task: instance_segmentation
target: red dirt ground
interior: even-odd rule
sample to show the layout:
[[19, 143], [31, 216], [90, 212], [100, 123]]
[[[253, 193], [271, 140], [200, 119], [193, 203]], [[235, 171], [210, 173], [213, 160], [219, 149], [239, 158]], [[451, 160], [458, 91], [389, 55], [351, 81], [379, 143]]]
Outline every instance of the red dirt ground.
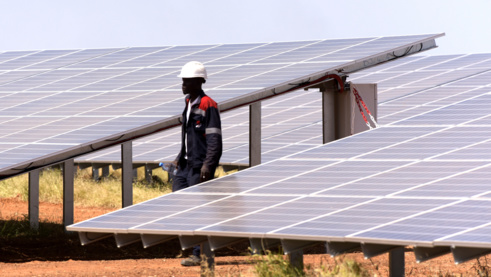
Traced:
[[[62, 238], [45, 240], [11, 239], [7, 240], [0, 237], [0, 262], [1, 276], [200, 276], [200, 267], [180, 267], [180, 255], [189, 254], [180, 252], [178, 241], [173, 241], [146, 249], [137, 244], [126, 247], [120, 249], [116, 247], [113, 239], [108, 239], [86, 246], [81, 246], [77, 236], [69, 236]], [[479, 276], [478, 270], [482, 268], [491, 272], [487, 265], [487, 261], [491, 256], [483, 257], [478, 261], [474, 260], [456, 266], [450, 254], [420, 264], [416, 263], [413, 252], [408, 250], [406, 254], [406, 276]], [[215, 276], [254, 276], [254, 264], [249, 256], [240, 256], [240, 249], [246, 250], [247, 245], [243, 245], [217, 252]], [[369, 270], [373, 276], [388, 276], [388, 254], [381, 255], [371, 259], [365, 260], [361, 253], [345, 254], [341, 259], [351, 259], [361, 263], [363, 267]], [[16, 199], [0, 199], [0, 221], [10, 220], [27, 214], [27, 203]], [[62, 205], [40, 203], [40, 221], [62, 222]], [[305, 254], [304, 259], [305, 265], [310, 265], [314, 268], [321, 266], [332, 268], [341, 258], [333, 258], [325, 254]], [[75, 208], [75, 222], [77, 222], [109, 212], [111, 209], [89, 208]], [[319, 253], [319, 247], [309, 252]]]

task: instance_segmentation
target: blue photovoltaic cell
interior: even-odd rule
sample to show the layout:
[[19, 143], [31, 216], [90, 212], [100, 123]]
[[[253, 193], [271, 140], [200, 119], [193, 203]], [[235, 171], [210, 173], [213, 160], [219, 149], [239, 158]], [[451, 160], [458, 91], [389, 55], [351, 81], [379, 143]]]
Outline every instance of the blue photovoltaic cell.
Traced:
[[[475, 64], [468, 66], [470, 68], [479, 68], [483, 69], [483, 72], [488, 70], [491, 65], [491, 59], [487, 58], [489, 59], [483, 60]], [[489, 56], [489, 53], [488, 54]]]
[[[8, 83], [14, 81], [25, 78], [31, 76], [43, 73], [46, 71], [39, 70], [35, 71], [6, 71], [2, 73], [0, 70], [0, 85], [3, 85]], [[0, 88], [0, 93], [4, 92]]]
[[[399, 74], [377, 82], [377, 86], [381, 89], [383, 90], [387, 88], [399, 86], [401, 83], [408, 84], [407, 86], [412, 86], [414, 83], [419, 81], [425, 78], [428, 78], [428, 72], [420, 71], [418, 71], [413, 73], [405, 72], [403, 74]], [[435, 75], [435, 73], [434, 73], [430, 75]]]
[[181, 67], [186, 63], [194, 60], [199, 61], [206, 64], [208, 63], [212, 64], [213, 61], [238, 53], [252, 49], [260, 46], [265, 44], [259, 43], [255, 44], [230, 44], [218, 45], [215, 47], [211, 47], [202, 51], [198, 51], [194, 53], [181, 57], [164, 62], [156, 65], [157, 66], [170, 66]]
[[[350, 76], [353, 80], [359, 76], [368, 76], [375, 73], [379, 73], [387, 71], [387, 72], [398, 71], [392, 69], [395, 68], [400, 65], [405, 64], [406, 64], [419, 60], [427, 58], [427, 56], [421, 56], [417, 55], [419, 56], [414, 56], [404, 57], [403, 59], [399, 59], [393, 60], [389, 63], [385, 63], [380, 65], [378, 65], [375, 67], [368, 68], [362, 71], [356, 73]], [[404, 72], [406, 71], [401, 71]]]
[[27, 78], [21, 79], [17, 81], [11, 82], [0, 86], [0, 91], [10, 91], [15, 92], [32, 89], [45, 84], [55, 82], [75, 76], [86, 72], [87, 71], [75, 70], [55, 70], [31, 76]]
[[[454, 197], [458, 198], [463, 197], [471, 197], [479, 195], [488, 190], [489, 186], [489, 182], [488, 181], [491, 176], [490, 166], [489, 162], [467, 162], [459, 167], [448, 168], [449, 172], [448, 176], [439, 178], [432, 182], [416, 188], [403, 192], [394, 194], [398, 196], [419, 197], [424, 197], [430, 195], [433, 197]], [[453, 172], [449, 170], [453, 168]], [[439, 169], [440, 172], [444, 170]], [[451, 164], [449, 161], [447, 164]]]
[[[229, 176], [225, 176], [215, 181], [202, 184], [187, 189], [183, 192], [190, 193], [200, 192], [229, 193], [238, 193], [263, 186], [280, 181], [281, 180], [291, 178], [291, 176], [299, 175], [311, 170], [314, 167], [326, 166], [333, 162], [327, 161], [312, 162], [310, 161], [276, 161], [272, 164], [265, 164], [254, 170], [250, 169], [241, 171]], [[276, 174], [278, 172], [284, 172], [280, 175]]]
[[252, 233], [263, 233], [272, 232], [278, 229], [297, 224], [302, 221], [310, 219], [314, 217], [325, 215], [335, 211], [353, 206], [364, 201], [370, 200], [370, 198], [364, 198], [348, 197], [344, 198], [338, 197], [323, 197], [312, 196], [308, 197], [304, 197], [253, 213], [228, 221], [202, 229], [197, 233], [210, 234], [214, 232]]
[[491, 75], [491, 71], [490, 73], [489, 70], [483, 70], [483, 73], [479, 74], [475, 74], [474, 76], [460, 80], [454, 80], [456, 81], [451, 83], [452, 86], [464, 86], [468, 87], [485, 86], [490, 84], [491, 83], [490, 79]]
[[82, 128], [69, 132], [64, 133], [56, 136], [49, 137], [40, 141], [44, 143], [65, 143], [78, 144], [84, 141], [91, 140], [97, 138], [101, 136], [108, 136], [126, 129], [127, 128], [135, 128], [155, 121], [155, 118], [123, 117], [125, 118], [118, 118], [106, 120], [99, 123]]
[[[399, 196], [416, 196], [413, 191], [423, 190], [427, 187], [431, 187], [433, 183], [438, 182], [443, 179], [445, 183], [446, 178], [452, 177], [456, 172], [470, 170], [476, 167], [486, 164], [482, 162], [453, 162], [427, 161], [425, 162], [409, 162], [403, 165], [367, 178], [360, 178], [360, 180], [339, 186], [333, 189], [326, 190], [322, 195], [338, 195], [347, 196], [351, 195], [380, 196], [394, 195]], [[437, 193], [420, 193], [418, 196], [424, 197], [429, 195], [434, 196], [442, 196]], [[449, 197], [460, 197], [459, 190], [447, 195]]]
[[[363, 179], [375, 174], [398, 167], [408, 162], [396, 162], [376, 161], [368, 163], [361, 161], [346, 161], [348, 162], [337, 163], [333, 162], [319, 169], [312, 168], [297, 176], [293, 176], [282, 181], [278, 182], [249, 191], [249, 193], [296, 194], [312, 194], [331, 195], [329, 191], [348, 183], [354, 182], [359, 179]], [[360, 193], [355, 193], [351, 196], [368, 196]]]
[[488, 223], [483, 227], [473, 229], [469, 229], [469, 231], [442, 239], [441, 241], [437, 241], [436, 244], [441, 245], [451, 245], [457, 242], [464, 244], [467, 242], [470, 242], [474, 244], [480, 244], [489, 246], [491, 239], [491, 227]]
[[6, 61], [0, 63], [0, 70], [11, 70], [20, 69], [30, 65], [43, 62], [49, 60], [54, 59], [61, 56], [69, 54], [74, 52], [76, 50], [46, 50], [44, 51], [37, 52], [26, 56], [20, 57]]
[[174, 46], [164, 47], [159, 51], [154, 52], [143, 56], [138, 57], [109, 66], [110, 67], [142, 67], [153, 66], [167, 61], [176, 59], [178, 57], [186, 56], [190, 54], [204, 50], [215, 46], [211, 45], [199, 45], [197, 46]]
[[104, 55], [91, 59], [77, 63], [67, 66], [67, 68], [99, 68], [108, 66], [132, 59], [161, 50], [164, 47], [135, 47], [129, 48], [116, 50], [106, 55]]
[[152, 221], [169, 216], [173, 214], [195, 208], [199, 206], [227, 197], [223, 195], [208, 195], [204, 194], [198, 195], [183, 195], [169, 194], [134, 205], [130, 207], [113, 212], [104, 217], [98, 217], [82, 222], [75, 224], [79, 228], [86, 228], [119, 229], [124, 229], [134, 227], [143, 223]]
[[238, 195], [221, 199], [181, 213], [175, 216], [171, 216], [132, 228], [133, 231], [150, 230], [160, 230], [193, 231], [200, 228], [239, 216], [245, 215], [266, 208], [294, 199], [293, 197], [283, 196], [244, 196]]
[[252, 61], [257, 61], [259, 62], [263, 59], [289, 51], [311, 44], [314, 41], [301, 41], [299, 42], [280, 42], [267, 44], [242, 52], [213, 61], [208, 64], [213, 65], [226, 65], [243, 64], [248, 63]]
[[78, 50], [69, 54], [60, 56], [56, 58], [37, 63], [27, 66], [22, 68], [26, 70], [39, 69], [55, 69], [86, 60], [94, 58], [101, 55], [107, 54], [111, 52], [118, 50], [116, 49], [87, 49], [85, 50]]
[[[467, 229], [476, 227], [491, 221], [491, 201], [468, 200], [460, 203], [448, 203], [448, 206], [443, 206], [434, 210], [425, 212], [420, 215], [414, 216], [382, 227], [376, 228], [370, 231], [360, 233], [352, 237], [371, 238], [375, 238], [383, 240], [389, 240], [424, 241], [429, 242], [463, 231]], [[438, 203], [433, 198], [431, 202]]]
[[[426, 69], [436, 64], [440, 64], [449, 60], [455, 59], [456, 58], [464, 56], [462, 55], [440, 55], [438, 56], [427, 56], [422, 59], [416, 60], [409, 63], [393, 67], [390, 68], [390, 71], [394, 71], [409, 72], [418, 69]], [[451, 67], [451, 69], [456, 69], [453, 67]]]
[[491, 103], [491, 95], [484, 95], [479, 97], [459, 103], [459, 105], [453, 105], [446, 107], [399, 122], [397, 125], [410, 125], [415, 124], [424, 125], [434, 125], [457, 124], [477, 119], [489, 115], [487, 108]]
[[378, 123], [382, 125], [387, 125], [398, 122], [407, 118], [413, 117], [417, 115], [431, 111], [435, 109], [435, 106], [416, 106], [418, 107], [401, 106], [391, 105], [389, 104], [383, 107], [385, 108], [380, 107], [382, 111], [381, 110], [381, 114], [386, 108], [391, 111], [384, 116], [378, 117]]
[[173, 72], [173, 69], [148, 68], [144, 68], [119, 75], [109, 79], [103, 80], [83, 86], [79, 87], [74, 90], [79, 91], [106, 91], [119, 89], [123, 89], [128, 86], [133, 85], [136, 83], [142, 82], [166, 75]]
[[14, 106], [21, 105], [25, 103], [26, 103], [25, 99], [28, 98], [32, 101], [36, 101], [35, 100], [44, 98], [54, 94], [55, 93], [32, 93], [29, 92], [25, 93], [13, 93], [2, 95], [0, 99], [1, 99], [0, 106], [0, 112], [6, 109], [8, 109]]
[[[354, 75], [352, 81], [356, 83], [377, 83], [378, 89], [380, 94], [380, 90], [383, 90], [382, 82], [386, 80], [391, 80], [389, 79], [395, 78], [404, 74], [406, 74], [406, 72], [400, 73], [402, 72], [387, 72], [381, 71], [383, 72], [377, 72], [364, 75], [363, 72]], [[388, 63], [391, 64], [393, 63]]]
[[[419, 105], [429, 105], [434, 106], [434, 110], [438, 108], [438, 106], [452, 104], [453, 104], [459, 101], [454, 98], [460, 95], [463, 100], [467, 99], [472, 96], [471, 93], [476, 92], [476, 90], [462, 87], [442, 87], [432, 88], [419, 93], [412, 94], [390, 101], [389, 105], [402, 105], [413, 108]], [[478, 89], [477, 93], [481, 94], [484, 92]], [[383, 103], [380, 107], [381, 108], [385, 106]]]
[[[3, 137], [7, 135], [12, 135], [16, 133], [46, 124], [50, 122], [53, 122], [57, 120], [56, 118], [44, 117], [22, 117], [18, 118], [12, 118], [2, 123], [2, 129], [0, 129], [0, 134], [2, 134], [2, 138], [2, 142], [6, 142]], [[21, 140], [22, 136], [14, 137]], [[32, 138], [23, 138], [27, 140], [32, 140]]]
[[428, 73], [426, 77], [419, 80], [416, 80], [410, 83], [409, 86], [416, 87], [424, 88], [431, 87], [447, 83], [452, 82], [459, 79], [464, 78], [477, 73], [480, 73], [480, 70], [476, 69], [464, 69], [460, 70], [451, 71], [443, 72], [423, 71], [421, 72]]
[[[26, 121], [34, 121], [38, 123], [38, 125], [24, 125], [24, 128], [10, 128], [2, 132], [2, 141], [9, 141], [27, 143], [31, 142], [33, 137], [41, 135], [48, 137], [54, 137], [77, 128], [81, 128], [104, 121], [104, 118], [90, 117], [81, 117], [76, 119], [72, 118], [61, 118], [42, 117], [38, 118], [34, 118], [26, 119]], [[22, 124], [23, 122], [19, 120], [13, 122], [13, 124]]]
[[[338, 62], [330, 62], [332, 63], [312, 64], [303, 64], [280, 67], [273, 68], [273, 65], [262, 65], [252, 69], [250, 73], [237, 77], [237, 81], [233, 82], [228, 85], [223, 86], [224, 89], [246, 88], [263, 87], [267, 87], [269, 82], [282, 83], [286, 82], [289, 80], [295, 79], [296, 76], [303, 75], [307, 72], [317, 72], [321, 71], [323, 67], [331, 65], [334, 66]], [[238, 71], [245, 73], [244, 68], [237, 68]], [[259, 75], [261, 76], [254, 76]]]
[[7, 61], [12, 60], [23, 57], [23, 56], [27, 56], [34, 53], [39, 52], [37, 51], [8, 51], [0, 54], [0, 63], [3, 63]]
[[491, 161], [491, 141], [479, 143], [462, 149], [453, 151], [443, 155], [439, 156], [440, 159], [463, 160], [484, 160]]
[[484, 61], [484, 60], [488, 60], [491, 59], [491, 54], [487, 53], [483, 54], [476, 54], [464, 55], [454, 59], [450, 59], [447, 61], [436, 64], [425, 68], [427, 70], [446, 70], [450, 68], [456, 68], [454, 69], [469, 67], [473, 68], [472, 67]]
[[359, 201], [357, 205], [346, 210], [339, 210], [328, 215], [291, 226], [291, 227], [280, 230], [273, 233], [276, 236], [283, 234], [302, 236], [335, 237], [342, 237], [349, 236], [364, 230], [375, 227], [382, 224], [386, 224], [399, 219], [417, 214], [452, 202], [452, 200], [420, 199], [385, 198], [377, 200], [367, 199], [363, 199], [366, 201]]
[[[0, 116], [16, 116], [33, 115], [46, 110], [74, 102], [80, 99], [80, 95], [76, 93], [68, 95], [62, 98], [54, 92], [53, 94], [49, 95], [39, 98], [35, 101], [24, 103], [11, 108], [0, 110]], [[30, 94], [22, 94], [26, 96]]]
[[[73, 90], [77, 88], [115, 76], [123, 74], [129, 71], [129, 69], [98, 69], [96, 70], [82, 71], [81, 74], [75, 74], [59, 80], [53, 80], [43, 85], [38, 85], [30, 89], [36, 91], [60, 91], [60, 92]], [[27, 79], [28, 83], [32, 80]]]
[[[314, 42], [307, 46], [290, 51], [285, 53], [281, 53], [277, 55], [255, 62], [258, 63], [289, 63], [299, 59], [311, 61], [315, 61], [315, 58], [318, 58], [335, 51], [338, 51], [345, 48], [349, 48], [355, 45], [369, 41], [371, 39], [365, 39], [349, 39], [329, 40]], [[325, 50], [324, 53], [319, 53], [319, 49]]]
[[[333, 60], [354, 59], [352, 60], [360, 59], [364, 57], [369, 57], [376, 54], [377, 50], [382, 46], [396, 47], [399, 45], [407, 43], [408, 39], [407, 37], [392, 37], [390, 38], [380, 38], [368, 41], [366, 41], [362, 44], [358, 44], [351, 42], [354, 44], [347, 49], [342, 49], [313, 60], [314, 61], [326, 61]], [[422, 39], [424, 37], [419, 37]], [[413, 38], [417, 39], [416, 37]]]
[[292, 158], [307, 159], [336, 159], [351, 158], [362, 155], [367, 156], [371, 152], [388, 147], [396, 143], [400, 143], [429, 133], [438, 131], [444, 129], [441, 127], [433, 127], [395, 128], [391, 127], [386, 129], [375, 129], [370, 132], [351, 136], [338, 141], [334, 144], [329, 144], [325, 146], [312, 149], [292, 156]]
[[422, 159], [434, 157], [461, 148], [471, 146], [472, 144], [482, 142], [488, 139], [486, 136], [490, 134], [488, 130], [476, 127], [456, 127], [438, 132], [430, 133], [424, 136], [417, 138], [392, 146], [364, 155], [363, 158], [370, 159], [382, 159], [386, 158], [399, 159]]

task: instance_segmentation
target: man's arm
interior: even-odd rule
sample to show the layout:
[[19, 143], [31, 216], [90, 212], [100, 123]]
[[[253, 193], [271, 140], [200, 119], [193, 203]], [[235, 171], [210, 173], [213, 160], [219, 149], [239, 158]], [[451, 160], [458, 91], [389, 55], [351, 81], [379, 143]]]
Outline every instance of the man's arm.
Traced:
[[201, 169], [201, 181], [206, 181], [212, 178], [214, 176], [210, 176], [210, 168], [218, 165], [223, 149], [221, 129], [221, 121], [219, 112], [216, 106], [210, 106], [206, 111], [206, 127], [205, 131], [207, 146], [206, 152], [206, 156]]

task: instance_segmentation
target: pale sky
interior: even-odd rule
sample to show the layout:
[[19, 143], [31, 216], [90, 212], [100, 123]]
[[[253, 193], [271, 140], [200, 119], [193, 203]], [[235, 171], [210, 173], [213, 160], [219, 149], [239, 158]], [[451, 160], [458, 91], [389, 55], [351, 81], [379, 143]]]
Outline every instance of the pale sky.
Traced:
[[465, 1], [443, 0], [413, 0], [409, 1], [387, 0], [345, 0], [341, 1], [303, 0], [249, 0], [245, 1], [223, 0], [132, 0], [0, 0], [0, 51], [25, 50], [102, 48], [144, 46], [188, 45], [205, 44], [286, 41], [423, 34], [446, 33], [445, 37], [437, 39], [438, 48], [425, 53], [430, 55], [480, 53], [491, 53], [491, 36], [488, 31], [491, 24], [491, 0], [471, 0]]

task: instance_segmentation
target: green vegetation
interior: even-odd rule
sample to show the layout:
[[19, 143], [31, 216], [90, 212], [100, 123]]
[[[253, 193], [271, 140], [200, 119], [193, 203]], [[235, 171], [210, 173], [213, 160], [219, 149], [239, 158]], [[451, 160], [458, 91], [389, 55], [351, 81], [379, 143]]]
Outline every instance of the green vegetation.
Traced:
[[[82, 207], [93, 207], [116, 208], [121, 207], [121, 170], [111, 171], [109, 176], [96, 181], [92, 179], [91, 168], [77, 171], [75, 178], [74, 197], [75, 205]], [[133, 195], [134, 203], [138, 203], [171, 192], [171, 187], [168, 181], [167, 175], [162, 169], [155, 169], [153, 175], [153, 179], [151, 184], [147, 183], [144, 179], [139, 179], [135, 180], [133, 188]], [[39, 193], [41, 202], [60, 203], [63, 201], [63, 180], [61, 170], [56, 168], [50, 168], [40, 172], [40, 184]], [[17, 197], [24, 201], [28, 201], [28, 173], [15, 177], [0, 181], [0, 198], [8, 198]]]
[[260, 277], [269, 277], [292, 276], [304, 276], [304, 272], [292, 266], [289, 262], [283, 255], [279, 254], [275, 254], [268, 250], [267, 249], [266, 255], [262, 256], [253, 256], [256, 262], [254, 267], [255, 269], [255, 273]]
[[37, 238], [60, 237], [68, 237], [69, 235], [64, 230], [63, 225], [55, 223], [45, 222], [41, 222], [38, 229], [31, 228], [27, 215], [23, 215], [22, 217], [14, 218], [6, 221], [0, 220], [0, 239], [19, 238]]
[[253, 256], [255, 263], [254, 267], [255, 273], [258, 277], [271, 277], [294, 276], [319, 277], [333, 277], [337, 276], [350, 277], [361, 277], [370, 276], [369, 272], [361, 266], [361, 264], [351, 260], [344, 260], [342, 256], [336, 258], [334, 264], [322, 264], [313, 268], [310, 266], [306, 266], [303, 271], [292, 266], [285, 256], [279, 253], [275, 254], [268, 250], [264, 256]]
[[[75, 205], [81, 207], [92, 207], [115, 208], [121, 207], [121, 170], [111, 170], [109, 176], [95, 181], [92, 177], [92, 168], [87, 168], [82, 170], [78, 170], [75, 177], [74, 194]], [[160, 168], [153, 170], [152, 182], [149, 184], [144, 178], [144, 168], [142, 167], [138, 169], [138, 177], [133, 184], [133, 203], [137, 203], [151, 199], [167, 193], [171, 192], [171, 185], [168, 179], [168, 174]], [[62, 203], [63, 199], [63, 179], [61, 169], [53, 167], [41, 171], [40, 176], [39, 201], [51, 203]], [[0, 181], [0, 198], [12, 198], [17, 197], [24, 201], [28, 201], [28, 174], [24, 174], [15, 177]], [[233, 172], [224, 172], [220, 166], [217, 170], [216, 176], [222, 176]]]
[[372, 276], [365, 268], [363, 268], [361, 264], [355, 261], [351, 260], [343, 260], [341, 255], [340, 259], [336, 259], [336, 263], [333, 265], [322, 265], [318, 268], [310, 270], [314, 274], [309, 276], [335, 277], [333, 276], [354, 277], [359, 277]]

